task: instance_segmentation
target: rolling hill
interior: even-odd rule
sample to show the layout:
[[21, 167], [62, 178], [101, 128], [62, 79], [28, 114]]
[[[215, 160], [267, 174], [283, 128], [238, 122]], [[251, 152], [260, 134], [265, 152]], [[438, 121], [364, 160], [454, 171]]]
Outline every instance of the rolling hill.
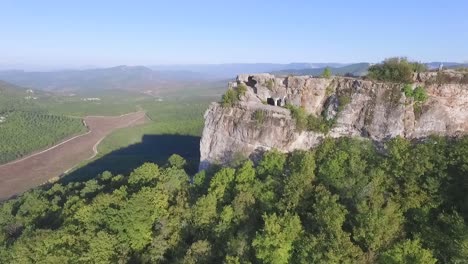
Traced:
[[36, 109], [37, 105], [34, 99], [48, 97], [50, 93], [42, 91], [34, 90], [25, 88], [6, 82], [0, 80], [0, 113], [5, 112], [11, 111], [15, 109]]

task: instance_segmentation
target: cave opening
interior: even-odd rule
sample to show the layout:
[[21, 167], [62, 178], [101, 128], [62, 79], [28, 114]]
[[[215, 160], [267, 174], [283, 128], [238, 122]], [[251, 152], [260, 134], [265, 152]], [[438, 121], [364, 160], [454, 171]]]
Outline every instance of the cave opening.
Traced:
[[267, 98], [267, 104], [274, 106], [275, 106], [275, 100], [274, 99], [270, 97], [271, 98]]

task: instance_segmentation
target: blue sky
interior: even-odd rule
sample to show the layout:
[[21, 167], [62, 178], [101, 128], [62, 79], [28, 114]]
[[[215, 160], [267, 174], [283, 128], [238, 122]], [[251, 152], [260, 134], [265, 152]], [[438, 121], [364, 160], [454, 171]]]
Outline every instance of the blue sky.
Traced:
[[70, 1], [0, 0], [0, 65], [35, 65], [77, 67], [85, 65], [103, 66], [124, 64], [133, 65], [256, 62], [286, 63], [293, 62], [356, 62], [365, 61], [376, 62], [390, 56], [407, 56], [412, 59], [424, 61], [468, 61], [468, 1], [358, 1], [220, 1], [179, 1], [175, 0], [161, 1]]

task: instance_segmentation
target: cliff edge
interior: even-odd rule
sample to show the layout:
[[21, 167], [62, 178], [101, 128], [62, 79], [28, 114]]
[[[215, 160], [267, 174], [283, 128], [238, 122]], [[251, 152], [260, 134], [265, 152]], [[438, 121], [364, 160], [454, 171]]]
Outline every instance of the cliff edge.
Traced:
[[[273, 148], [286, 152], [296, 149], [308, 149], [317, 145], [326, 137], [364, 137], [378, 142], [397, 136], [413, 139], [423, 138], [432, 135], [457, 136], [468, 133], [468, 74], [454, 71], [443, 72], [426, 72], [413, 75], [414, 82], [410, 85], [386, 83], [347, 77], [318, 78], [310, 76], [294, 76], [280, 77], [269, 74], [239, 75], [237, 81], [229, 83], [229, 89], [238, 90], [242, 87], [243, 92], [238, 94], [240, 100], [233, 105], [224, 107], [219, 103], [212, 103], [205, 114], [205, 124], [200, 146], [200, 169], [204, 169], [213, 164], [224, 164], [241, 157], [249, 157]], [[330, 127], [326, 130], [301, 130], [297, 128], [297, 121], [286, 106], [302, 107], [308, 115], [323, 118]], [[408, 95], [408, 89], [412, 90], [423, 87], [426, 97], [423, 101]]]

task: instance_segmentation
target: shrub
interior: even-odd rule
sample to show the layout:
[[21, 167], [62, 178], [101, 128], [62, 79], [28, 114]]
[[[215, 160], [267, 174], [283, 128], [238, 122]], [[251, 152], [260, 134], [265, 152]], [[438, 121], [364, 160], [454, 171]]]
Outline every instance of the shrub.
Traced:
[[222, 97], [222, 101], [221, 103], [223, 107], [231, 107], [236, 103], [239, 101], [238, 96], [236, 92], [232, 89], [228, 89], [224, 95]]
[[275, 85], [274, 81], [275, 80], [271, 79], [266, 82], [266, 86], [269, 90], [273, 90], [273, 89]]
[[415, 101], [421, 102], [425, 102], [428, 98], [427, 92], [426, 91], [424, 87], [420, 86], [419, 86], [415, 88], [413, 92], [413, 97]]
[[291, 112], [292, 117], [296, 120], [296, 129], [300, 132], [305, 130], [319, 132], [327, 134], [333, 125], [335, 120], [326, 120], [321, 116], [316, 116], [312, 114], [308, 115], [303, 107], [298, 107], [291, 105], [287, 105], [287, 107]]
[[416, 118], [417, 119], [421, 116], [423, 108], [422, 110], [422, 108], [421, 104], [416, 103], [416, 104], [413, 105], [413, 111]]
[[338, 97], [339, 104], [338, 107], [338, 112], [341, 112], [344, 108], [345, 106], [351, 102], [351, 97], [347, 95], [342, 95]]
[[261, 110], [256, 110], [253, 114], [253, 119], [256, 121], [257, 125], [260, 125], [264, 123], [265, 117], [265, 111]]
[[412, 68], [413, 72], [419, 73], [422, 72], [429, 70], [428, 69], [426, 65], [418, 62], [411, 62], [410, 64]]
[[403, 91], [406, 97], [408, 98], [412, 98], [417, 102], [425, 102], [428, 98], [428, 96], [426, 90], [423, 86], [418, 86], [413, 90], [411, 85], [408, 84], [403, 87]]
[[331, 70], [329, 67], [326, 67], [323, 72], [322, 71], [321, 77], [329, 79], [331, 76], [332, 75]]
[[247, 86], [244, 84], [239, 84], [237, 88], [234, 89], [230, 88], [226, 91], [226, 93], [222, 96], [222, 100], [221, 103], [223, 107], [231, 107], [241, 99], [241, 96], [245, 95], [245, 94], [247, 90]]
[[422, 103], [424, 103], [428, 98], [428, 96], [426, 90], [423, 86], [418, 86], [413, 90], [411, 85], [407, 84], [402, 89], [405, 94], [407, 98], [413, 98], [414, 102], [413, 106], [413, 110], [416, 118], [418, 118], [421, 116], [423, 108], [422, 107]]
[[405, 58], [394, 57], [396, 58], [385, 59], [382, 63], [371, 66], [368, 71], [368, 77], [375, 80], [402, 83], [408, 83], [412, 82], [413, 74], [415, 72], [421, 72], [427, 70], [426, 66], [423, 64], [415, 62], [410, 62]]
[[302, 107], [297, 107], [293, 105], [288, 104], [286, 107], [287, 108], [291, 111], [291, 114], [294, 119], [295, 119], [296, 123], [296, 128], [298, 131], [302, 131], [306, 129], [308, 125], [307, 114], [304, 108]]
[[408, 98], [413, 97], [413, 90], [412, 85], [408, 84], [407, 84], [403, 87], [403, 91], [406, 97]]
[[241, 96], [245, 95], [245, 94], [247, 90], [247, 86], [244, 84], [242, 83], [238, 85], [236, 89], [237, 93], [238, 100], [239, 99], [240, 99]]
[[311, 131], [320, 132], [325, 134], [328, 133], [332, 126], [334, 122], [334, 120], [327, 121], [321, 116], [317, 116], [310, 114], [307, 119], [308, 123], [306, 124], [308, 124], [307, 128]]
[[333, 95], [334, 89], [333, 85], [329, 85], [326, 89], [326, 93], [325, 93], [327, 97], [331, 95], [332, 93]]

